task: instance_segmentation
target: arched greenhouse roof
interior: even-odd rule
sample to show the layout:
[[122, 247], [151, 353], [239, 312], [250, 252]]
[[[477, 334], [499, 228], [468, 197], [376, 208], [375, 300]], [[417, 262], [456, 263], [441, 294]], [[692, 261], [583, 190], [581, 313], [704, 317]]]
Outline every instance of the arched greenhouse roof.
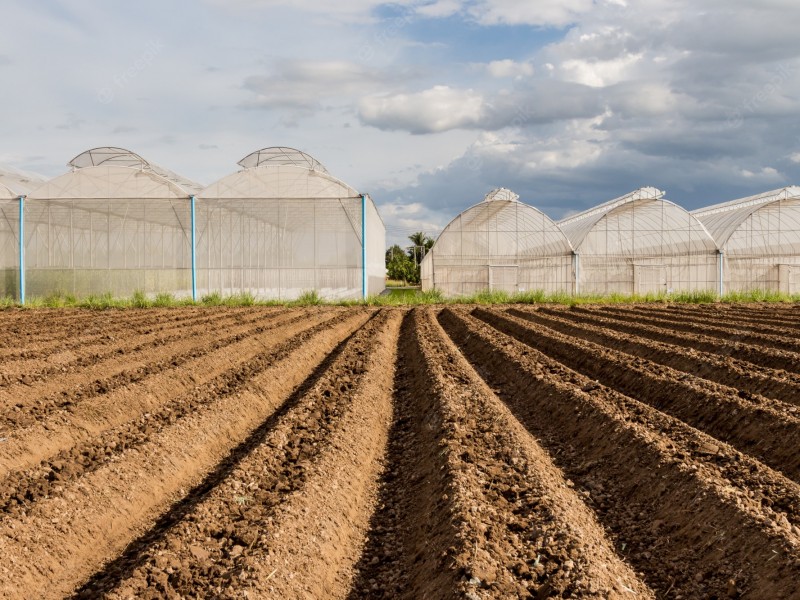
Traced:
[[779, 189], [727, 202], [717, 204], [692, 211], [693, 215], [702, 222], [716, 241], [720, 248], [724, 248], [732, 236], [747, 219], [763, 208], [785, 201], [792, 200], [800, 202], [800, 186], [789, 186]]
[[327, 169], [317, 160], [309, 155], [299, 150], [288, 147], [276, 146], [261, 149], [251, 153], [237, 163], [244, 168], [252, 168], [266, 165], [270, 166], [285, 165], [289, 165], [298, 166], [327, 173]]
[[75, 170], [93, 167], [106, 166], [125, 167], [145, 171], [149, 171], [176, 184], [185, 191], [187, 195], [197, 194], [203, 187], [198, 183], [183, 177], [169, 170], [148, 161], [138, 154], [126, 149], [117, 147], [98, 147], [83, 152], [72, 159], [68, 164]]
[[[517, 194], [505, 188], [497, 188], [486, 195], [483, 201], [468, 208], [454, 218], [440, 233], [432, 250], [439, 256], [448, 255], [449, 247], [443, 247], [451, 233], [462, 231], [480, 231], [490, 227], [499, 234], [518, 237], [522, 245], [516, 249], [520, 256], [554, 256], [571, 254], [573, 249], [569, 240], [551, 218], [538, 209], [520, 201]], [[462, 248], [458, 252], [463, 256], [469, 256], [470, 250]]]
[[110, 164], [90, 167], [80, 168], [49, 180], [30, 193], [27, 197], [33, 200], [128, 200], [151, 199], [186, 199], [193, 193], [173, 181], [162, 176], [149, 169], [144, 170], [127, 166]]
[[16, 199], [23, 195], [27, 195], [44, 182], [45, 180], [39, 176], [32, 174], [10, 169], [0, 169], [0, 199]]
[[[620, 220], [626, 215], [630, 216], [630, 234], [635, 238], [639, 237], [643, 241], [657, 233], [661, 241], [658, 245], [677, 248], [689, 244], [692, 251], [716, 252], [717, 244], [702, 223], [685, 209], [670, 201], [663, 198], [664, 192], [653, 187], [643, 187], [600, 205], [559, 221], [558, 225], [569, 239], [576, 251], [580, 252], [590, 233], [600, 226], [603, 220], [615, 219]], [[659, 210], [652, 210], [656, 206]], [[641, 247], [650, 242], [645, 242]]]
[[273, 147], [259, 150], [250, 154], [238, 163], [243, 169], [224, 177], [205, 188], [199, 195], [207, 199], [319, 199], [352, 198], [362, 196], [359, 192], [344, 182], [330, 175], [321, 163], [312, 157], [298, 150], [285, 147]]

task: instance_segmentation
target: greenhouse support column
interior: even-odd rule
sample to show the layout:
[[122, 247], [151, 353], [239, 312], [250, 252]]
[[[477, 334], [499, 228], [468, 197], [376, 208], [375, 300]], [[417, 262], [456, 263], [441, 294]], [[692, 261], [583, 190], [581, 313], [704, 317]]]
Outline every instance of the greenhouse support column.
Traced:
[[190, 216], [191, 238], [191, 266], [192, 288], [192, 298], [195, 303], [197, 300], [197, 285], [196, 252], [196, 222], [195, 197], [193, 194], [190, 198]]
[[578, 252], [573, 252], [573, 260], [575, 280], [574, 291], [575, 296], [580, 294], [580, 258]]
[[19, 213], [18, 235], [19, 241], [19, 298], [20, 304], [25, 304], [25, 270], [24, 221], [24, 216], [25, 196], [21, 195], [19, 198], [19, 205], [18, 203]]
[[718, 258], [718, 293], [721, 299], [724, 294], [724, 251], [719, 249]]
[[366, 195], [361, 195], [361, 215], [362, 221], [361, 226], [362, 232], [362, 296], [365, 300], [368, 294], [367, 277], [367, 261], [366, 228]]

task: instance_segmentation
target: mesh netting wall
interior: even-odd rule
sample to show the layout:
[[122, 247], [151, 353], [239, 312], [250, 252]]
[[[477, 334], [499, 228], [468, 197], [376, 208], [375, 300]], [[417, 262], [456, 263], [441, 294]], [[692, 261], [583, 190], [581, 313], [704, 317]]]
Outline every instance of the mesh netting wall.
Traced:
[[178, 295], [191, 295], [190, 223], [189, 200], [163, 199], [94, 200], [27, 200], [25, 206], [25, 237], [26, 287], [29, 295], [40, 296], [61, 292], [82, 296], [110, 292], [118, 296], [129, 295], [138, 290], [147, 293], [169, 292]]
[[668, 202], [648, 201], [627, 204], [605, 215], [586, 234], [579, 247], [580, 293], [615, 294], [717, 290], [718, 259], [716, 246], [701, 224], [684, 210]]
[[800, 200], [788, 199], [763, 206], [746, 218], [731, 235], [725, 245], [725, 259], [724, 278], [726, 291], [744, 291], [752, 289], [768, 290], [796, 294], [800, 292]]
[[19, 209], [18, 200], [11, 200], [1, 199], [0, 204], [0, 297], [9, 296], [15, 298], [19, 298], [19, 252], [18, 243]]
[[367, 259], [368, 295], [379, 295], [385, 288], [385, 279], [386, 275], [385, 258], [386, 244], [385, 227], [382, 220], [372, 199], [368, 197], [366, 203]]
[[[310, 290], [316, 290], [323, 298], [359, 298], [362, 292], [361, 219], [361, 197], [341, 199], [196, 199], [196, 218], [198, 295], [219, 291], [223, 295], [245, 291], [260, 298], [293, 299]], [[367, 236], [378, 234], [370, 231]]]
[[516, 201], [493, 200], [484, 202], [469, 209], [457, 217], [443, 230], [422, 266], [421, 276], [423, 289], [437, 288], [447, 295], [463, 295], [485, 290], [505, 291], [510, 293], [537, 290], [549, 292], [560, 291], [572, 292], [574, 281], [572, 250], [565, 236], [547, 216], [532, 207]]

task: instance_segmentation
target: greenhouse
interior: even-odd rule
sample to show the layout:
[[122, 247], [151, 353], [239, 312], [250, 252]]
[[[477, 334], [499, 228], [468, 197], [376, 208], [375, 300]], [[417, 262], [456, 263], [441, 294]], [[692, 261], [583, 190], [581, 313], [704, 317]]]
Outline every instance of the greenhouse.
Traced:
[[307, 154], [291, 148], [273, 147], [254, 152], [238, 162], [242, 169], [210, 185], [198, 195], [196, 209], [197, 261], [197, 286], [200, 294], [217, 291], [223, 294], [246, 291], [263, 298], [294, 299], [306, 291], [315, 290], [325, 299], [357, 298], [380, 293], [385, 288], [385, 228], [372, 199], [330, 175], [322, 164]]
[[649, 186], [565, 219], [558, 223], [575, 248], [577, 273], [576, 290], [580, 293], [603, 294], [617, 293], [628, 294], [667, 293], [681, 291], [716, 290], [719, 258], [716, 244], [703, 225], [691, 213], [663, 198], [664, 192]]
[[[149, 295], [164, 293], [197, 298], [206, 293], [236, 294], [248, 292], [259, 298], [292, 299], [315, 289], [324, 298], [356, 298], [384, 290], [384, 227], [372, 199], [331, 176], [318, 161], [299, 151], [287, 148], [268, 148], [249, 155], [239, 163], [243, 169], [205, 188], [122, 148], [104, 147], [87, 151], [70, 160], [71, 171], [28, 190], [6, 184], [0, 187], [0, 206], [4, 217], [0, 237], [3, 248], [5, 294], [21, 298], [61, 293], [83, 296], [107, 292], [120, 297], [139, 291]], [[20, 253], [17, 233], [20, 225], [25, 229]], [[20, 256], [25, 268], [19, 271]]]
[[19, 172], [0, 169], [0, 270], [2, 274], [0, 281], [0, 297], [20, 297], [21, 286], [24, 282], [20, 277], [19, 261], [20, 255], [20, 210], [24, 202], [24, 197], [44, 181], [31, 175]]
[[754, 290], [777, 291], [789, 294], [800, 294], [800, 186], [790, 186], [784, 188], [696, 210], [692, 214], [704, 224], [719, 246], [722, 258], [722, 283], [721, 292], [730, 292]]
[[138, 290], [148, 294], [166, 292], [184, 296], [192, 293], [190, 199], [200, 189], [199, 185], [151, 163], [134, 153], [121, 148], [103, 147], [84, 152], [69, 162], [71, 171], [46, 182], [29, 194], [25, 201], [24, 220], [25, 234], [24, 253], [26, 290], [30, 296], [43, 296], [58, 292], [81, 296], [110, 292], [117, 296], [129, 295]]
[[422, 290], [436, 289], [447, 295], [465, 295], [486, 290], [494, 290], [512, 293], [536, 290], [551, 292], [572, 292], [574, 284], [572, 246], [567, 238], [550, 218], [535, 208], [519, 201], [519, 196], [508, 189], [500, 188], [489, 193], [482, 202], [465, 210], [444, 228], [433, 247], [421, 263]]

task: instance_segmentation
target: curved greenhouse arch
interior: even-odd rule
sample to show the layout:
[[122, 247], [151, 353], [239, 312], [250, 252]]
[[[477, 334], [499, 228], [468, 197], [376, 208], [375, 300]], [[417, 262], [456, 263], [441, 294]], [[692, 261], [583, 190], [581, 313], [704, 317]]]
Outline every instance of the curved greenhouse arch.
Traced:
[[505, 188], [499, 188], [487, 194], [483, 201], [467, 209], [454, 218], [441, 232], [431, 250], [421, 263], [422, 290], [436, 289], [447, 295], [465, 295], [486, 290], [501, 291], [510, 293], [536, 291], [555, 292], [571, 292], [574, 284], [573, 251], [570, 242], [552, 219], [534, 207], [520, 202], [517, 194]]
[[680, 206], [663, 198], [664, 192], [650, 187], [640, 189], [608, 202], [562, 220], [558, 224], [573, 244], [578, 258], [578, 289], [580, 293], [603, 294], [617, 293], [634, 294], [669, 293], [679, 291], [717, 290], [718, 254], [717, 245], [702, 223]]

